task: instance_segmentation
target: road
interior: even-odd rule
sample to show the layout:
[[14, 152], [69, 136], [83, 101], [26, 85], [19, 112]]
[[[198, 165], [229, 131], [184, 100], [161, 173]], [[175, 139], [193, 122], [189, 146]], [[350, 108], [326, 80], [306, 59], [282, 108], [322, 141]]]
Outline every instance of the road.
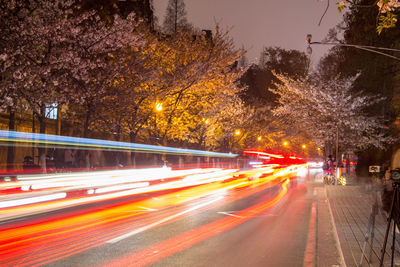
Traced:
[[[313, 210], [313, 184], [306, 182], [316, 174], [307, 170], [302, 166], [276, 168], [272, 171], [263, 170], [257, 173], [253, 170], [230, 175], [212, 174], [213, 181], [201, 179], [202, 183], [187, 184], [188, 177], [190, 181], [198, 181], [199, 176], [185, 176], [180, 182], [186, 181], [182, 187], [174, 185], [163, 190], [152, 190], [132, 196], [126, 196], [72, 206], [68, 204], [66, 208], [50, 209], [30, 214], [25, 212], [15, 213], [18, 207], [13, 207], [14, 216], [4, 217], [0, 225], [0, 266], [142, 266], [146, 265], [159, 266], [301, 266], [311, 260], [308, 255], [314, 255], [313, 239], [315, 214]], [[51, 205], [76, 201], [75, 197], [69, 200], [54, 200], [55, 203], [45, 203], [47, 208]], [[176, 178], [170, 182], [177, 182]]]

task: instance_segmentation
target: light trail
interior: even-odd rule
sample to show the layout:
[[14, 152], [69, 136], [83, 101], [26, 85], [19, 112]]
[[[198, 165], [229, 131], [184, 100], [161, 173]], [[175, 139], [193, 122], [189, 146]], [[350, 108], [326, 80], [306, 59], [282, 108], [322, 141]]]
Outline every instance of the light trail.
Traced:
[[213, 168], [178, 170], [174, 170], [162, 167], [162, 168], [131, 169], [125, 170], [113, 170], [97, 172], [75, 172], [70, 174], [50, 175], [20, 176], [17, 177], [18, 181], [9, 183], [0, 184], [0, 190], [20, 189], [24, 191], [45, 189], [54, 188], [68, 187], [73, 189], [77, 187], [81, 188], [86, 186], [87, 187], [109, 185], [130, 182], [134, 182], [151, 181], [195, 174], [206, 173], [221, 170], [220, 168]]
[[275, 158], [280, 158], [280, 159], [284, 158], [284, 156], [279, 154], [268, 153], [263, 151], [251, 150], [245, 150], [244, 153], [247, 154], [252, 154], [261, 156], [265, 156]]
[[63, 193], [59, 193], [34, 197], [31, 197], [19, 199], [5, 201], [1, 201], [0, 204], [0, 208], [5, 208], [30, 204], [43, 202], [53, 200], [61, 199], [65, 198], [67, 194], [64, 191]]
[[192, 155], [201, 156], [234, 158], [238, 154], [213, 152], [207, 151], [188, 149], [184, 149], [151, 145], [131, 143], [95, 139], [83, 138], [45, 134], [32, 133], [0, 130], [0, 141], [7, 142], [14, 142], [23, 144], [28, 143], [29, 145], [33, 143], [36, 147], [52, 145], [57, 146], [61, 146], [61, 148], [88, 149], [106, 149], [116, 151], [134, 151], [152, 153], [164, 153], [182, 155]]
[[[0, 261], [0, 266], [11, 266], [23, 256], [25, 257], [24, 265], [29, 265], [33, 262], [40, 262], [43, 257], [55, 256], [59, 254], [72, 253], [78, 253], [80, 246], [83, 250], [100, 245], [111, 239], [121, 235], [121, 231], [126, 233], [126, 229], [130, 229], [136, 225], [140, 228], [160, 220], [171, 215], [172, 210], [167, 209], [174, 198], [176, 199], [176, 193], [171, 193], [166, 195], [158, 197], [158, 200], [146, 200], [122, 206], [96, 212], [49, 222], [36, 224], [25, 227], [3, 230], [0, 240], [0, 250], [4, 253]], [[161, 209], [160, 213], [154, 218], [146, 219], [140, 216], [149, 212], [149, 209]], [[203, 185], [203, 191], [212, 194], [215, 189], [221, 189], [221, 184]], [[29, 255], [28, 247], [35, 251], [35, 247], [39, 247], [41, 250]], [[234, 181], [230, 183], [222, 185], [228, 187], [238, 183]], [[191, 189], [186, 189], [188, 193], [183, 195], [191, 195]], [[74, 245], [70, 247], [66, 246], [70, 241]], [[136, 210], [131, 213], [124, 212], [126, 210]], [[141, 209], [139, 212], [139, 208], [144, 206], [147, 210]], [[173, 219], [179, 219], [175, 215]]]
[[[41, 191], [44, 195], [38, 196], [32, 194], [22, 193], [0, 195], [0, 220], [12, 214], [16, 215], [17, 210], [4, 210], [4, 208], [9, 208], [53, 200], [61, 198], [51, 198], [45, 196], [57, 194], [61, 190], [67, 192], [62, 192], [68, 199], [58, 203], [53, 203], [41, 206], [43, 212], [50, 208], [52, 210], [72, 205], [76, 205], [88, 203], [126, 196], [190, 186], [217, 181], [223, 179], [222, 177], [234, 173], [235, 169], [222, 170], [217, 168], [185, 170], [179, 170], [173, 171], [169, 168], [157, 168], [159, 169], [124, 171], [108, 172], [100, 174], [85, 174], [86, 177], [81, 178], [80, 174], [72, 174], [68, 176], [63, 175], [59, 178], [43, 179], [40, 175], [37, 181], [27, 180], [30, 182], [15, 182], [12, 187], [20, 187], [22, 192], [53, 188], [53, 190]], [[32, 207], [23, 207], [19, 209], [22, 215], [26, 215], [30, 211], [37, 213], [39, 205]], [[87, 195], [75, 194], [74, 192], [82, 189], [86, 190]], [[169, 182], [169, 178], [181, 178], [177, 181]], [[97, 197], [86, 197], [94, 194], [104, 194]], [[149, 184], [154, 181], [159, 183], [152, 185]], [[120, 191], [115, 193], [105, 194], [114, 191]], [[183, 179], [190, 177], [187, 181]], [[72, 197], [69, 194], [74, 193]]]
[[[186, 216], [191, 216], [195, 214], [233, 202], [266, 189], [282, 182], [286, 176], [291, 175], [294, 171], [285, 173], [281, 172], [282, 176], [274, 174], [264, 178], [249, 180], [249, 177], [256, 175], [260, 172], [267, 171], [268, 168], [258, 170], [254, 169], [237, 173], [241, 178], [231, 180], [202, 184], [192, 188], [188, 188], [160, 195], [155, 200], [151, 197], [115, 206], [110, 206], [105, 209], [91, 211], [81, 214], [74, 214], [61, 218], [8, 229], [3, 227], [0, 237], [0, 250], [2, 254], [0, 261], [0, 266], [28, 266], [49, 263], [92, 248], [105, 244], [109, 241], [140, 229], [144, 231], [181, 219]], [[191, 201], [204, 199], [208, 196], [217, 196], [212, 200], [206, 200], [195, 209], [188, 209], [185, 205]], [[228, 197], [224, 193], [230, 190], [248, 185], [248, 188]], [[245, 214], [235, 214], [239, 216], [248, 216]]]
[[160, 242], [147, 248], [124, 256], [120, 258], [107, 263], [101, 266], [129, 266], [130, 263], [134, 262], [136, 266], [144, 266], [148, 265], [182, 250], [236, 226], [248, 220], [254, 216], [263, 212], [271, 208], [279, 202], [287, 194], [287, 186], [289, 179], [282, 184], [280, 193], [272, 199], [272, 200], [260, 203], [245, 209], [234, 214], [221, 219], [193, 229], [182, 234]]

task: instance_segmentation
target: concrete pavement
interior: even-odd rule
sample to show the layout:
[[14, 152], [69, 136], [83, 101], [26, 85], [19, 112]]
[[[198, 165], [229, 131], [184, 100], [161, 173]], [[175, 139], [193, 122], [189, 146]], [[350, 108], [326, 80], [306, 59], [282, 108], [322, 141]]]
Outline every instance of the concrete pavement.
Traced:
[[[381, 198], [382, 187], [368, 179], [357, 179], [353, 177], [348, 179], [348, 183], [346, 186], [336, 185], [324, 185], [319, 181], [314, 181], [314, 194], [317, 205], [317, 219], [316, 266], [379, 266], [381, 252], [384, 242], [384, 238], [387, 225], [386, 214], [382, 209]], [[386, 253], [384, 259], [384, 266], [391, 266], [391, 258], [392, 230], [390, 230], [386, 248]], [[396, 241], [396, 247], [394, 259], [394, 266], [400, 266], [400, 243]], [[376, 212], [372, 212], [373, 204], [377, 203], [377, 208]], [[396, 240], [400, 242], [400, 233], [396, 233]], [[373, 227], [372, 225], [372, 219], [376, 219]], [[368, 242], [366, 242], [366, 235], [368, 235]]]

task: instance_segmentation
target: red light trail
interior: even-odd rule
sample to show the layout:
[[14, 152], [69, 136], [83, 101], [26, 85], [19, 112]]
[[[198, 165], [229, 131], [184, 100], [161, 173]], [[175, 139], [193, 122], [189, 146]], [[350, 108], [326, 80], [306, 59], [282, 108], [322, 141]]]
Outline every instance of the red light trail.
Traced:
[[[170, 187], [174, 190], [164, 193], [160, 193], [157, 198], [149, 197], [110, 207], [106, 209], [88, 210], [84, 213], [70, 215], [55, 219], [7, 228], [3, 226], [0, 236], [0, 266], [18, 266], [39, 265], [52, 262], [108, 243], [118, 242], [119, 240], [150, 229], [156, 227], [229, 203], [279, 184], [295, 172], [295, 167], [278, 169], [266, 168], [237, 172], [234, 178], [223, 173], [218, 174], [214, 177], [208, 174], [204, 176], [189, 176], [179, 182], [196, 182], [195, 186], [189, 187]], [[188, 245], [230, 228], [244, 221], [251, 216], [269, 208], [282, 198], [287, 190], [285, 181], [280, 192], [273, 200], [252, 207], [236, 214], [239, 220], [232, 220], [233, 216], [213, 223], [214, 230], [202, 230], [205, 226], [198, 228], [205, 232], [198, 237], [193, 237], [191, 242], [187, 241], [181, 243]], [[240, 190], [240, 193], [225, 197], [226, 192], [233, 189]], [[194, 200], [198, 202], [197, 206], [188, 208], [187, 204]], [[252, 177], [260, 177], [263, 173], [267, 173], [268, 177], [257, 179], [248, 179]], [[48, 203], [40, 203], [35, 205], [37, 208]], [[18, 207], [22, 209], [26, 207]]]

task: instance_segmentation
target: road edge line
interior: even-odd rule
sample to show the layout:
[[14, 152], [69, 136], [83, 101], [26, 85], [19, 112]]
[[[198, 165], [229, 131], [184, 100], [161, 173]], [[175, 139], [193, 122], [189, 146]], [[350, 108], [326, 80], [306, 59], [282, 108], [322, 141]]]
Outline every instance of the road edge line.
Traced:
[[316, 204], [314, 200], [311, 207], [311, 214], [308, 228], [308, 232], [307, 243], [304, 255], [303, 266], [304, 267], [311, 267], [316, 266], [315, 261], [316, 263], [316, 247], [317, 243], [316, 240], [317, 236], [316, 229], [316, 219], [317, 221], [316, 214]]
[[324, 186], [324, 193], [328, 203], [328, 207], [331, 218], [333, 230], [334, 232], [334, 236], [337, 246], [341, 263], [340, 262], [340, 266], [347, 267], [344, 257], [344, 256], [342, 248], [338, 234], [336, 226], [336, 223], [333, 214], [330, 201], [327, 195], [326, 186]]

